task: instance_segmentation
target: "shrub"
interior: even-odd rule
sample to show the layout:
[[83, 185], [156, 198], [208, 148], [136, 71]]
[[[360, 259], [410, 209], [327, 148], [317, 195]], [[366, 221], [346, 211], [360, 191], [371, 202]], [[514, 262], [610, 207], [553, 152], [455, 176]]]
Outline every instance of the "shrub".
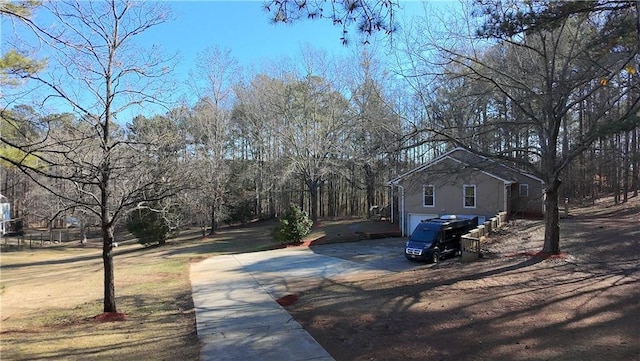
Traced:
[[274, 230], [274, 238], [282, 244], [288, 244], [297, 245], [301, 243], [303, 238], [309, 234], [313, 223], [309, 218], [306, 213], [296, 206], [292, 204], [282, 218], [280, 218], [278, 226]]
[[249, 199], [244, 199], [234, 204], [229, 207], [229, 211], [230, 223], [237, 223], [244, 224], [251, 220], [254, 216], [253, 207], [253, 200]]
[[164, 244], [167, 238], [170, 228], [163, 217], [161, 213], [147, 209], [140, 209], [131, 213], [127, 219], [126, 225], [128, 231], [138, 238], [139, 243], [145, 245], [152, 243]]

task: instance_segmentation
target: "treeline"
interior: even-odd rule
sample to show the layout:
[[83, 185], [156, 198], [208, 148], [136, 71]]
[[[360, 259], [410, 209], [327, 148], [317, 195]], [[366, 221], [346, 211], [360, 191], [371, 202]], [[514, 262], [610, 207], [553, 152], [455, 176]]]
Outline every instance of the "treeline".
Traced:
[[[397, 41], [396, 55], [404, 62], [394, 71], [381, 53], [363, 51], [356, 57], [337, 61], [309, 48], [293, 66], [283, 63], [245, 78], [231, 54], [214, 47], [203, 52], [194, 70], [189, 93], [196, 101], [185, 101], [161, 115], [132, 115], [87, 107], [78, 112], [48, 113], [27, 104], [2, 109], [3, 156], [0, 191], [11, 201], [13, 217], [25, 219], [29, 224], [49, 223], [72, 215], [99, 224], [100, 212], [125, 213], [143, 206], [163, 213], [171, 225], [200, 224], [215, 230], [219, 224], [277, 217], [294, 202], [313, 217], [366, 216], [372, 207], [389, 205], [388, 180], [456, 146], [465, 146], [539, 176], [549, 185], [558, 183], [557, 196], [580, 201], [611, 193], [620, 203], [639, 191], [640, 149], [638, 142], [638, 60], [634, 8], [629, 6], [598, 14], [578, 13], [566, 17], [562, 23], [510, 34], [487, 20], [486, 15], [466, 19], [469, 31], [449, 28], [445, 35], [424, 29]], [[435, 20], [428, 17], [421, 24], [434, 24]], [[105, 85], [95, 84], [97, 95]], [[161, 92], [153, 99], [162, 100]]]
[[[207, 83], [194, 85], [195, 89], [207, 89], [194, 105], [182, 104], [163, 115], [137, 116], [127, 123], [112, 120], [108, 134], [110, 146], [105, 156], [105, 130], [95, 128], [97, 117], [78, 117], [72, 113], [56, 114], [41, 114], [33, 107], [22, 105], [2, 112], [7, 122], [2, 135], [14, 148], [14, 159], [21, 158], [33, 168], [26, 173], [20, 172], [18, 167], [3, 163], [2, 190], [12, 204], [13, 216], [34, 225], [57, 221], [59, 226], [69, 216], [98, 224], [95, 215], [85, 209], [99, 193], [95, 191], [105, 166], [110, 167], [109, 209], [120, 210], [124, 203], [131, 202], [128, 208], [149, 207], [162, 213], [174, 227], [190, 224], [206, 225], [214, 230], [222, 223], [241, 223], [257, 218], [269, 219], [279, 216], [293, 203], [300, 206], [314, 219], [321, 217], [365, 216], [372, 206], [389, 203], [385, 184], [398, 170], [408, 168], [406, 159], [401, 162], [398, 153], [402, 125], [382, 75], [371, 54], [362, 52], [359, 67], [343, 75], [339, 82], [334, 71], [340, 66], [316, 57], [317, 53], [307, 54], [309, 67], [300, 76], [295, 69], [275, 75], [258, 74], [246, 82], [237, 81], [238, 71], [219, 72], [214, 70], [236, 64], [228, 53], [212, 47], [201, 54], [203, 66], [196, 69], [198, 79], [208, 79]], [[48, 169], [48, 176], [39, 178], [40, 187], [31, 182], [41, 166]]]

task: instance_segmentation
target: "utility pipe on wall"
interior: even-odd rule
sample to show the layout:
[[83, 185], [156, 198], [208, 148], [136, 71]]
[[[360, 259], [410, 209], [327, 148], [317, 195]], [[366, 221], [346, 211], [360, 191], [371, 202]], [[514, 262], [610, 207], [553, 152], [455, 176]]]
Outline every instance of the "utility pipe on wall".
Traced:
[[394, 187], [393, 183], [389, 183], [387, 184], [390, 188], [390, 219], [392, 224], [393, 224], [395, 220], [394, 215]]
[[405, 197], [404, 187], [398, 184], [394, 184], [401, 190], [400, 199], [400, 207], [399, 212], [400, 214], [400, 218], [401, 234], [403, 238], [405, 235], [405, 204], [404, 195]]

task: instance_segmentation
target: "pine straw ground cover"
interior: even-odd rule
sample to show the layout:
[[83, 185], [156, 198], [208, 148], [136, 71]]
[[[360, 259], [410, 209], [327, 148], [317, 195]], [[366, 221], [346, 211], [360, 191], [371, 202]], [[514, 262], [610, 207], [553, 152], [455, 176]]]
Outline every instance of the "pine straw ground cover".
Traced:
[[[271, 232], [274, 222], [257, 222], [241, 227], [222, 228], [217, 234], [203, 238], [199, 230], [185, 232], [162, 247], [142, 247], [133, 240], [122, 242], [114, 252], [116, 298], [119, 315], [102, 315], [103, 275], [100, 240], [90, 240], [85, 246], [76, 241], [30, 249], [0, 253], [0, 360], [198, 360], [200, 347], [195, 330], [195, 321], [189, 276], [189, 264], [219, 254], [250, 252], [278, 248], [278, 244], [271, 239]], [[309, 236], [309, 240], [338, 238], [342, 240], [357, 239], [361, 228], [375, 229], [386, 224], [354, 219], [326, 221]]]

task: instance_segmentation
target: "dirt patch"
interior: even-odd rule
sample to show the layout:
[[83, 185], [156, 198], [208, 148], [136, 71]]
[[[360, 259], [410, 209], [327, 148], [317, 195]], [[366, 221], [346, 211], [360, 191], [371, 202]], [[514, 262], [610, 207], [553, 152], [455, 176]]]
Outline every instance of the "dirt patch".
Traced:
[[540, 251], [541, 252], [534, 252], [528, 251], [530, 252], [522, 252], [514, 254], [507, 255], [504, 257], [521, 257], [530, 258], [553, 259], [568, 259], [569, 255], [566, 253], [561, 252], [560, 254], [551, 254]]
[[398, 225], [388, 222], [375, 219], [364, 220], [351, 218], [318, 221], [314, 225], [311, 234], [304, 239], [301, 246], [313, 246], [325, 244], [329, 244], [351, 242], [367, 239], [373, 239], [397, 236], [399, 235]]
[[539, 253], [544, 235], [542, 221], [520, 220], [510, 223], [507, 229], [491, 238], [483, 245], [485, 257], [476, 262], [463, 264], [458, 259], [444, 262], [433, 268], [410, 271], [368, 280], [351, 280], [326, 284], [316, 289], [301, 293], [297, 302], [286, 309], [337, 360], [640, 360], [640, 230], [640, 201], [634, 199], [622, 206], [598, 204], [591, 208], [572, 211], [571, 216], [561, 221], [561, 256], [548, 257]]
[[123, 313], [106, 312], [101, 314], [94, 317], [95, 320], [99, 322], [109, 322], [122, 321], [126, 321], [127, 319], [127, 315]]

